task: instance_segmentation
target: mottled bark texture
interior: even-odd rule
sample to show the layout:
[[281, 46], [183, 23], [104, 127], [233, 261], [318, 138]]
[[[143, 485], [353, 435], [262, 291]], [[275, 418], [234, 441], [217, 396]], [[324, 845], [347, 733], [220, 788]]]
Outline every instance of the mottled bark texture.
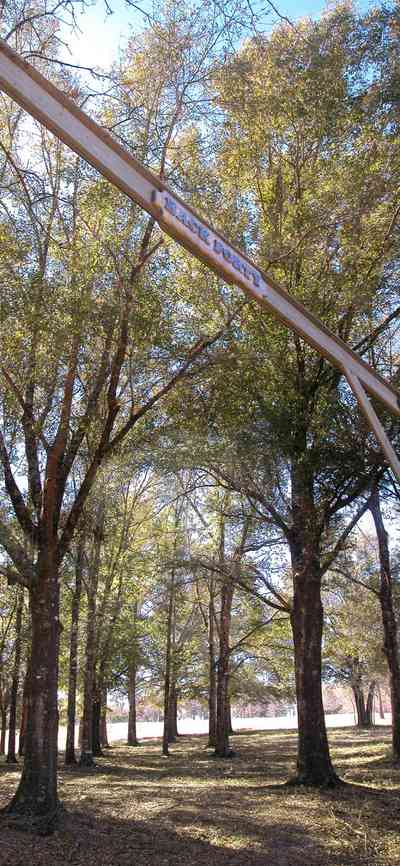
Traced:
[[387, 532], [384, 525], [380, 503], [379, 493], [376, 488], [371, 497], [369, 506], [374, 522], [378, 544], [380, 568], [380, 581], [379, 596], [381, 608], [384, 637], [384, 651], [388, 664], [390, 684], [392, 719], [392, 743], [393, 757], [396, 762], [400, 762], [400, 673], [399, 650], [397, 625], [393, 601], [392, 575]]

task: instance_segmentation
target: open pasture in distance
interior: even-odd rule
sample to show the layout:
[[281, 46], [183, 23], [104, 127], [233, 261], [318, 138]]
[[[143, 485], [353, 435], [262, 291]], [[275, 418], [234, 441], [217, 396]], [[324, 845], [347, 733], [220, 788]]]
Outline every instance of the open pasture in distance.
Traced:
[[[316, 790], [283, 785], [295, 765], [296, 731], [272, 731], [235, 734], [231, 742], [237, 754], [232, 760], [216, 760], [206, 748], [206, 737], [180, 737], [169, 758], [161, 758], [159, 741], [146, 742], [138, 748], [114, 745], [91, 772], [60, 767], [60, 792], [66, 811], [59, 828], [52, 837], [38, 838], [1, 825], [0, 866], [60, 866], [65, 864], [107, 866], [257, 866], [400, 866], [400, 773], [389, 762], [390, 729], [381, 727], [361, 732], [346, 727], [329, 731], [334, 763], [346, 785], [335, 790]], [[20, 769], [0, 765], [0, 805], [5, 805], [16, 785]]]

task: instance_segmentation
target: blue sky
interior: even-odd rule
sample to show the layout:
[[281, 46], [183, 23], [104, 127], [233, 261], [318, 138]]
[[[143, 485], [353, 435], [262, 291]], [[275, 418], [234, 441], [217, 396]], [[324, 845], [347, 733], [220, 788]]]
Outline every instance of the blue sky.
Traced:
[[[139, 17], [133, 10], [128, 8], [123, 0], [108, 0], [109, 4], [113, 11], [113, 15], [107, 15], [104, 0], [96, 0], [95, 4], [78, 17], [79, 26], [81, 33], [72, 34], [68, 32], [64, 37], [68, 43], [70, 56], [64, 50], [63, 59], [86, 66], [109, 66], [118, 54], [118, 46], [123, 47], [132, 24], [137, 26]], [[289, 17], [293, 21], [306, 16], [317, 17], [327, 6], [325, 0], [274, 0], [274, 5], [282, 15]], [[357, 4], [361, 10], [373, 4], [366, 0], [362, 0]], [[277, 16], [272, 11], [269, 20], [271, 24], [278, 20]]]

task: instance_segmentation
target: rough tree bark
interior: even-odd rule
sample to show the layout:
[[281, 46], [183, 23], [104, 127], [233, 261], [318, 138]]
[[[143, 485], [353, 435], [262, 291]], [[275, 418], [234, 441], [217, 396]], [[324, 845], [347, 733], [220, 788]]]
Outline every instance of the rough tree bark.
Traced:
[[219, 651], [217, 675], [217, 715], [215, 755], [222, 758], [232, 757], [229, 740], [228, 709], [228, 689], [230, 650], [229, 644], [232, 602], [234, 585], [232, 580], [228, 578], [223, 584], [221, 590], [221, 606], [219, 626]]
[[[323, 612], [321, 596], [320, 541], [321, 531], [314, 503], [312, 476], [308, 472], [304, 461], [300, 460], [292, 466], [292, 509], [293, 521], [289, 538], [294, 589], [293, 605], [291, 615], [291, 622], [294, 641], [295, 671], [298, 717], [298, 738], [297, 773], [290, 783], [314, 786], [332, 786], [338, 784], [339, 780], [331, 762], [326, 729], [321, 687]], [[301, 453], [306, 453], [305, 443]]]
[[16, 733], [17, 711], [18, 691], [20, 675], [22, 642], [22, 625], [24, 594], [24, 587], [19, 587], [16, 613], [15, 634], [14, 663], [12, 680], [10, 698], [9, 725], [8, 747], [6, 763], [17, 763], [16, 748]]
[[76, 702], [77, 679], [78, 665], [78, 634], [80, 605], [84, 559], [84, 541], [82, 537], [79, 542], [77, 551], [75, 567], [75, 584], [71, 609], [70, 653], [69, 658], [68, 697], [67, 714], [67, 734], [66, 738], [65, 765], [73, 765], [77, 763], [75, 751]]
[[176, 674], [173, 669], [173, 665], [172, 663], [171, 680], [168, 714], [168, 733], [169, 743], [173, 743], [176, 742], [178, 735], [177, 715], [178, 707], [178, 701], [176, 685]]
[[56, 541], [48, 525], [47, 543], [41, 545], [38, 556], [36, 581], [30, 588], [32, 639], [30, 663], [35, 675], [29, 676], [27, 686], [27, 702], [28, 714], [24, 751], [25, 759], [21, 778], [17, 791], [5, 811], [9, 814], [21, 818], [24, 826], [31, 826], [38, 834], [52, 832], [56, 823], [58, 807], [57, 787], [58, 687], [59, 625], [59, 577], [56, 553]]
[[381, 608], [384, 636], [384, 652], [387, 660], [389, 671], [392, 715], [392, 742], [393, 758], [395, 762], [400, 762], [400, 674], [399, 647], [397, 625], [393, 602], [392, 577], [388, 539], [388, 535], [384, 525], [380, 503], [379, 490], [375, 488], [369, 502], [370, 511], [373, 518], [378, 542], [380, 569], [380, 582], [379, 597]]

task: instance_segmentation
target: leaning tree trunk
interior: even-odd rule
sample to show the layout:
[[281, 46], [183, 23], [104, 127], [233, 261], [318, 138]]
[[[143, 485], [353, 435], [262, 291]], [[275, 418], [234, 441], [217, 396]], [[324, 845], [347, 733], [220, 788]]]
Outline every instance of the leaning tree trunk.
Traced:
[[216, 664], [215, 641], [215, 620], [214, 597], [214, 583], [211, 579], [210, 584], [209, 614], [208, 627], [209, 653], [209, 682], [208, 703], [209, 725], [209, 737], [208, 744], [211, 748], [216, 746]]
[[6, 809], [7, 813], [14, 816], [24, 827], [34, 829], [39, 833], [47, 834], [53, 830], [56, 822], [58, 808], [57, 785], [58, 689], [59, 621], [59, 578], [55, 552], [55, 539], [48, 533], [38, 553], [36, 580], [30, 590], [30, 601], [32, 628], [32, 638], [30, 663], [34, 675], [28, 677], [27, 722], [24, 753], [25, 757], [23, 771], [17, 791]]
[[392, 577], [388, 539], [382, 516], [380, 505], [379, 492], [375, 490], [370, 499], [369, 507], [374, 521], [379, 550], [380, 572], [380, 586], [379, 595], [382, 617], [384, 636], [384, 650], [389, 668], [392, 720], [392, 741], [393, 757], [396, 762], [400, 761], [400, 669], [398, 635], [397, 625], [393, 602]]
[[290, 537], [290, 546], [294, 591], [291, 621], [294, 642], [295, 672], [298, 719], [298, 738], [297, 771], [292, 783], [318, 787], [336, 785], [339, 781], [331, 762], [325, 722], [321, 685], [322, 656], [323, 610], [321, 596], [321, 582], [318, 521], [313, 499], [312, 478], [302, 460], [292, 468], [292, 502], [293, 524]]
[[15, 633], [14, 663], [10, 699], [9, 724], [8, 749], [6, 763], [17, 763], [16, 748], [16, 731], [17, 711], [18, 691], [20, 675], [22, 640], [22, 619], [23, 613], [24, 591], [23, 587], [18, 587], [18, 597], [16, 614]]
[[84, 542], [81, 540], [78, 547], [75, 568], [75, 585], [71, 610], [70, 652], [69, 659], [68, 697], [67, 716], [67, 731], [65, 757], [65, 765], [73, 765], [77, 763], [75, 751], [76, 700], [78, 661], [78, 634], [80, 605], [84, 556]]

